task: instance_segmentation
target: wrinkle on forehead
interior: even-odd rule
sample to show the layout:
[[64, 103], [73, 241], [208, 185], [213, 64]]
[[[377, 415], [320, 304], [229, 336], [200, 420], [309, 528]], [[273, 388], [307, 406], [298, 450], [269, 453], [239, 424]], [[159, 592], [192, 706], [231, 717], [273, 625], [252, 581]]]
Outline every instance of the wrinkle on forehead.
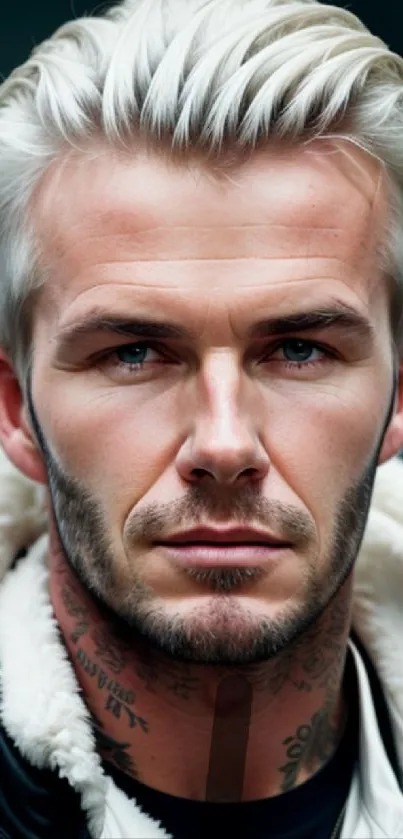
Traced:
[[[374, 259], [385, 214], [384, 176], [381, 164], [368, 154], [346, 142], [318, 141], [301, 149], [258, 152], [240, 166], [223, 182], [179, 166], [170, 167], [154, 156], [137, 155], [129, 161], [128, 156], [71, 157], [49, 171], [37, 193], [35, 217], [47, 265], [51, 265], [61, 287], [76, 283], [75, 295], [97, 282], [129, 281], [133, 264], [133, 285], [163, 285], [172, 289], [177, 264], [181, 262], [190, 286], [205, 280], [210, 265], [218, 287], [221, 279], [227, 287], [227, 262], [232, 263], [238, 280], [246, 269], [242, 264], [246, 259], [251, 270], [250, 285], [259, 260], [295, 263], [299, 260], [332, 259], [371, 278], [375, 276]], [[290, 279], [297, 279], [298, 269], [290, 267]]]

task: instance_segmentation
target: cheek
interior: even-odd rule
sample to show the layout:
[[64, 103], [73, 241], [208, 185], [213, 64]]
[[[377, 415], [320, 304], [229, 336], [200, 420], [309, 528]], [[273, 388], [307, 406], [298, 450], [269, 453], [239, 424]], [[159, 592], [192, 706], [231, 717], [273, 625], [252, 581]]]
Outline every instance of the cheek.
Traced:
[[86, 394], [80, 386], [74, 386], [53, 391], [52, 403], [40, 413], [46, 420], [45, 432], [65, 469], [98, 498], [108, 511], [113, 508], [119, 519], [146, 493], [172, 461], [178, 438], [178, 418], [174, 391], [149, 397], [145, 400], [136, 396], [136, 389], [129, 386], [109, 392], [105, 390]]
[[[267, 442], [273, 466], [298, 499], [307, 507], [316, 520], [321, 509], [324, 516], [333, 514], [335, 505], [349, 488], [359, 479], [376, 453], [387, 414], [391, 395], [386, 386], [379, 388], [379, 380], [368, 375], [340, 388], [322, 385], [314, 394], [302, 390], [294, 392], [292, 401], [272, 416]], [[384, 375], [383, 382], [389, 379]]]

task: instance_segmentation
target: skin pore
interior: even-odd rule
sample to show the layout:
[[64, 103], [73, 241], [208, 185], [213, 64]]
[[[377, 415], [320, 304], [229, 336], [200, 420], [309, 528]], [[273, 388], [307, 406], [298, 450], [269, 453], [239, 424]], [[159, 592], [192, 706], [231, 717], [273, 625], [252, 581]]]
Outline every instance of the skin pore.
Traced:
[[[319, 143], [308, 148], [255, 154], [225, 177], [215, 178], [200, 161], [178, 166], [141, 150], [129, 160], [111, 153], [69, 158], [49, 171], [36, 195], [35, 220], [48, 277], [34, 311], [32, 368], [27, 406], [2, 356], [0, 433], [8, 454], [24, 472], [48, 485], [50, 522], [50, 589], [53, 607], [97, 733], [98, 748], [107, 759], [145, 783], [174, 795], [213, 800], [247, 800], [279, 794], [305, 781], [335, 752], [353, 698], [343, 696], [342, 681], [351, 611], [352, 569], [364, 530], [376, 467], [402, 446], [400, 387], [395, 401], [387, 285], [377, 265], [378, 232], [384, 228], [385, 195], [378, 165], [357, 149]], [[173, 533], [201, 525], [234, 527], [242, 524], [269, 531], [291, 545], [272, 559], [244, 566], [227, 563], [214, 569], [182, 567], [165, 544]]]

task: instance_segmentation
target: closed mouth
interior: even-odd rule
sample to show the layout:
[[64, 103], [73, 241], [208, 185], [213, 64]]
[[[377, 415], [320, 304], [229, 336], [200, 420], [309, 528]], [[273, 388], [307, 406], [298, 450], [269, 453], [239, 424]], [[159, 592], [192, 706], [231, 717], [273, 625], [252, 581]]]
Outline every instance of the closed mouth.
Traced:
[[290, 543], [279, 539], [273, 535], [255, 531], [249, 528], [234, 528], [223, 530], [208, 528], [198, 528], [184, 532], [173, 534], [166, 539], [160, 540], [154, 544], [165, 545], [175, 547], [189, 547], [198, 546], [230, 548], [254, 546], [275, 548], [285, 547], [289, 547]]

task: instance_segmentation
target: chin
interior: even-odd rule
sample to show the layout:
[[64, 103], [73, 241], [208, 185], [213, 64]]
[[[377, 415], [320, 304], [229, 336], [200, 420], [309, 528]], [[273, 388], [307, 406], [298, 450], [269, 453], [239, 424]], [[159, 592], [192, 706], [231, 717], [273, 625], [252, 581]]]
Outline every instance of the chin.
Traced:
[[290, 607], [271, 615], [259, 608], [256, 602], [232, 595], [215, 595], [204, 598], [203, 604], [196, 598], [181, 604], [149, 604], [142, 614], [137, 613], [135, 618], [126, 616], [130, 623], [153, 648], [173, 659], [208, 665], [244, 665], [268, 660], [276, 656], [300, 635], [307, 623], [301, 610]]

